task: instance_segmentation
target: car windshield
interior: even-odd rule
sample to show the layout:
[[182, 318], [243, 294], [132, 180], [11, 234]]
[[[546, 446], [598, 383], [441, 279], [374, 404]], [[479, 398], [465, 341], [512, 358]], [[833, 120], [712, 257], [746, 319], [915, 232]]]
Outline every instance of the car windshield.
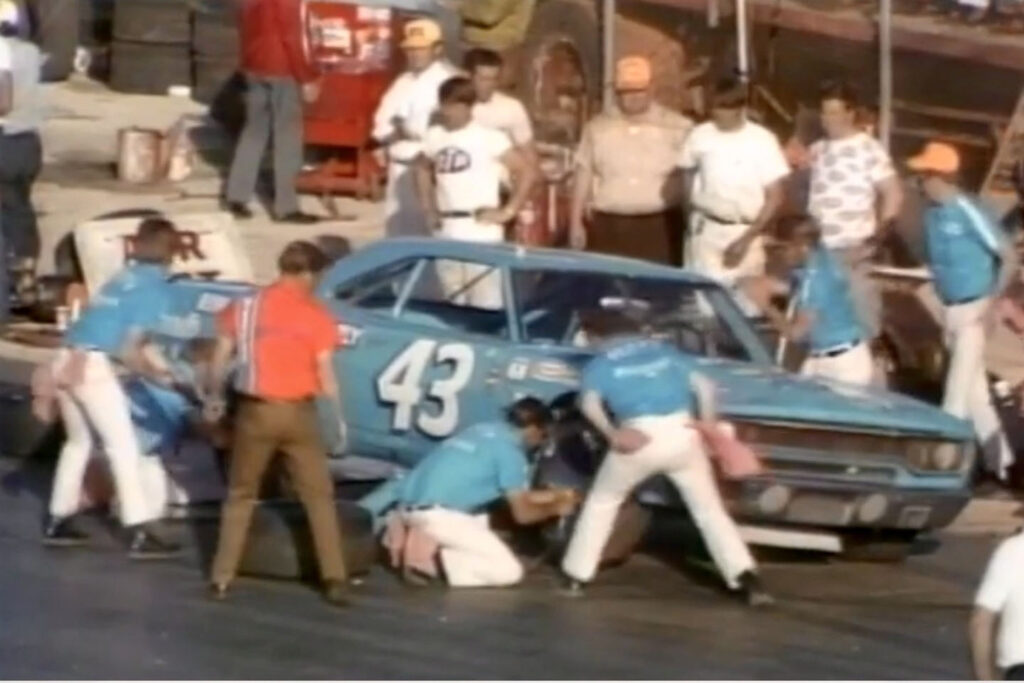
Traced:
[[767, 364], [772, 363], [769, 354], [728, 293], [718, 285], [690, 283], [681, 280], [625, 276], [612, 273], [522, 269], [513, 271], [512, 278], [522, 339], [528, 343], [588, 346], [588, 341], [580, 326], [581, 317], [595, 310], [625, 310], [652, 328], [655, 336], [670, 341], [686, 352], [701, 356]]

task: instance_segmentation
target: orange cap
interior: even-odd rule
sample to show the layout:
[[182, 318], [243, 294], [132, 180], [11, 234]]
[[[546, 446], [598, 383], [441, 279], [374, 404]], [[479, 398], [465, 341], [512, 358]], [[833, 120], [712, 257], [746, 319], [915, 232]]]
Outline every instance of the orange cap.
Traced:
[[405, 24], [403, 28], [403, 37], [400, 47], [409, 49], [426, 48], [434, 46], [442, 40], [443, 36], [441, 27], [437, 22], [431, 19], [416, 19]]
[[616, 65], [614, 86], [618, 90], [644, 90], [650, 87], [653, 79], [652, 65], [648, 59], [638, 56], [629, 56], [619, 60]]
[[960, 170], [961, 162], [960, 155], [957, 149], [950, 144], [939, 142], [929, 142], [924, 148], [921, 153], [908, 160], [907, 165], [912, 171], [919, 172], [946, 173], [955, 173]]

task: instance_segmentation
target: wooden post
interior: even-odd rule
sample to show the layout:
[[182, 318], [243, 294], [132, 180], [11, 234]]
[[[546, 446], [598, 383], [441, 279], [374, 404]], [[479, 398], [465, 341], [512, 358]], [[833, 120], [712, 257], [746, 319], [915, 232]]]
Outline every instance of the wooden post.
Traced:
[[879, 110], [879, 139], [887, 151], [891, 150], [891, 139], [893, 124], [893, 78], [892, 55], [892, 0], [880, 0], [879, 15], [880, 82]]
[[603, 111], [608, 112], [614, 107], [614, 74], [616, 58], [615, 51], [616, 44], [615, 37], [615, 26], [617, 10], [616, 0], [603, 0], [602, 6], [603, 70], [604, 83], [602, 100]]

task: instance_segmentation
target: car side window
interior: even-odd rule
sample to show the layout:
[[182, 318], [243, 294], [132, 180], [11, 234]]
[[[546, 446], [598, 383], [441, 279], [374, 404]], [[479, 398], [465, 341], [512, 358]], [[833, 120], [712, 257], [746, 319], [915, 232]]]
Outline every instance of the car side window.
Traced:
[[389, 314], [398, 301], [404, 287], [415, 268], [417, 260], [411, 259], [393, 264], [381, 269], [370, 272], [338, 285], [335, 290], [335, 299], [363, 309]]
[[419, 325], [484, 335], [505, 339], [509, 338], [503, 281], [501, 268], [480, 263], [450, 259], [429, 259], [421, 270], [408, 299], [399, 314], [399, 318]]

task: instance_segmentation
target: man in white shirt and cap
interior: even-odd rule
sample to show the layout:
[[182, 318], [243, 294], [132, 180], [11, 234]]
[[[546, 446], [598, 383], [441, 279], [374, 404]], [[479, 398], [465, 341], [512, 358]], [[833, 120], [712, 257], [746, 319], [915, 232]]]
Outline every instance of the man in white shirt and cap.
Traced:
[[443, 57], [443, 35], [438, 23], [430, 19], [415, 19], [404, 25], [401, 47], [404, 51], [407, 69], [389, 88], [376, 111], [372, 136], [376, 143], [386, 150], [388, 178], [385, 197], [386, 233], [387, 237], [424, 236], [430, 233], [418, 200], [412, 166], [421, 152], [423, 139], [436, 114], [440, 86], [457, 72]]

